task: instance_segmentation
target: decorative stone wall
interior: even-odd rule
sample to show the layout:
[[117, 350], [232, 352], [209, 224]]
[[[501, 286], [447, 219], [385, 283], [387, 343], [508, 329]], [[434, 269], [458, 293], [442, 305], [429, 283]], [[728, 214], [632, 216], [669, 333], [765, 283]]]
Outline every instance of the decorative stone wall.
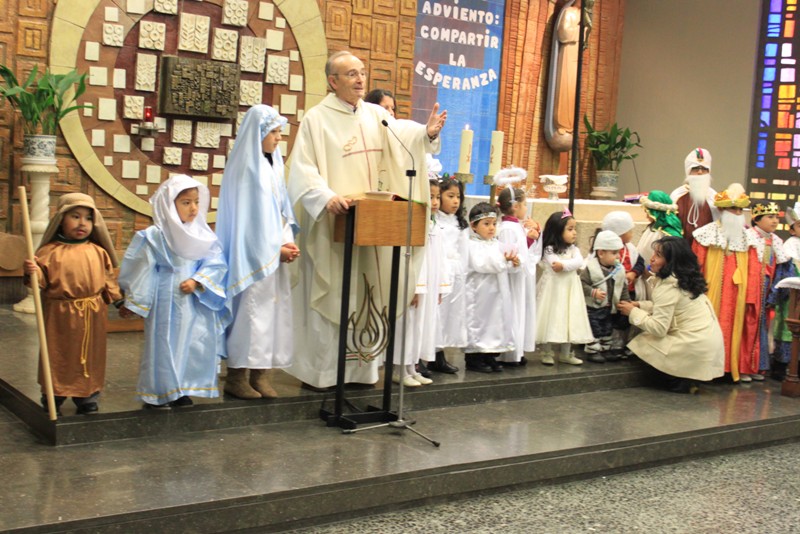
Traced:
[[[151, 96], [156, 89], [161, 57], [165, 54], [241, 63], [243, 81], [262, 83], [264, 102], [294, 109], [286, 149], [290, 148], [302, 110], [318, 102], [325, 94], [324, 61], [330, 52], [349, 48], [368, 66], [370, 88], [389, 88], [397, 95], [398, 117], [411, 117], [415, 23], [417, 7], [416, 0], [315, 0], [217, 0], [59, 0], [57, 9], [53, 0], [0, 0], [0, 63], [10, 66], [22, 78], [36, 65], [76, 66], [93, 80], [85, 101], [98, 104], [91, 117], [75, 114], [61, 125], [70, 142], [60, 138], [57, 155], [60, 174], [53, 179], [51, 206], [64, 192], [81, 191], [94, 196], [122, 252], [134, 231], [150, 224], [146, 199], [171, 171], [207, 177], [213, 192], [237, 124], [232, 120], [230, 137], [223, 121], [169, 117], [167, 131], [150, 141], [131, 135], [131, 126], [139, 122], [145, 104], [159, 109]], [[553, 13], [565, 0], [506, 0], [505, 30], [500, 93], [498, 129], [505, 131], [506, 147], [503, 164], [524, 166], [534, 179], [541, 173], [566, 172], [566, 159], [553, 154], [546, 145], [541, 129]], [[602, 0], [596, 3], [594, 27], [584, 59], [584, 94], [581, 107], [591, 120], [601, 125], [614, 118], [625, 0]], [[19, 233], [18, 203], [12, 193], [20, 180], [22, 130], [9, 105], [0, 105], [0, 228]], [[51, 30], [61, 35], [68, 34], [78, 43], [75, 50], [51, 43]], [[76, 15], [93, 22], [78, 24], [53, 14], [69, 7], [76, 8]], [[270, 13], [273, 18], [254, 31], [249, 25]], [[580, 183], [580, 197], [588, 197], [590, 184]], [[103, 57], [109, 53], [118, 57], [109, 68]], [[109, 19], [106, 8], [117, 9], [118, 20]], [[114, 120], [100, 119], [98, 113], [110, 114], [113, 106]], [[115, 105], [100, 103], [101, 98], [113, 100]], [[295, 96], [284, 102], [274, 96]], [[179, 7], [189, 16], [183, 23]], [[107, 155], [114, 159], [111, 166], [105, 165]], [[306, 48], [296, 42], [307, 38]], [[292, 49], [300, 55], [293, 61]]]

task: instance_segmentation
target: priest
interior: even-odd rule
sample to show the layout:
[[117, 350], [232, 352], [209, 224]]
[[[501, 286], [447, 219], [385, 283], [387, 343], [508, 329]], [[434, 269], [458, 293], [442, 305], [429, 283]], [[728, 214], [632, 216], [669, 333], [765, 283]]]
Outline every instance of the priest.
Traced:
[[[299, 247], [303, 250], [298, 281], [293, 290], [295, 357], [289, 372], [312, 390], [324, 389], [336, 385], [340, 304], [342, 298], [349, 298], [352, 310], [364, 301], [364, 275], [373, 292], [373, 297], [379, 311], [388, 305], [391, 262], [391, 248], [354, 247], [350, 295], [342, 295], [343, 244], [333, 242], [334, 217], [347, 213], [353, 197], [368, 191], [389, 191], [407, 197], [409, 185], [404, 171], [414, 165], [417, 171], [412, 196], [414, 200], [427, 204], [430, 196], [424, 154], [438, 152], [440, 132], [446, 121], [447, 111], [439, 112], [435, 104], [426, 125], [407, 120], [396, 120], [382, 107], [362, 101], [368, 83], [363, 62], [348, 51], [339, 51], [330, 56], [324, 69], [331, 93], [305, 114], [292, 151], [288, 181], [289, 194], [300, 220]], [[383, 355], [377, 350], [354, 350], [347, 357], [345, 381], [349, 383], [374, 384], [378, 379], [378, 369]], [[357, 333], [349, 332], [348, 340], [364, 339]], [[413, 265], [417, 266], [423, 255], [415, 254]], [[412, 272], [410, 280], [416, 280], [416, 272]]]

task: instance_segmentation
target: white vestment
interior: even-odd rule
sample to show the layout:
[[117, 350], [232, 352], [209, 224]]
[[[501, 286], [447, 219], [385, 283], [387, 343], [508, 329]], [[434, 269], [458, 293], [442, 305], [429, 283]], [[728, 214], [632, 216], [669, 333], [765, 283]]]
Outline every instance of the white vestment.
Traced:
[[526, 232], [521, 223], [515, 219], [511, 220], [504, 220], [499, 225], [498, 239], [507, 249], [512, 248], [517, 253], [520, 263], [519, 267], [509, 269], [509, 276], [511, 299], [513, 306], [515, 351], [504, 354], [502, 360], [508, 362], [519, 362], [526, 352], [535, 351], [536, 308], [536, 267], [541, 258], [541, 247], [539, 239], [528, 248]]
[[[356, 195], [371, 190], [391, 191], [404, 197], [408, 196], [408, 180], [404, 171], [412, 166], [411, 159], [389, 128], [401, 139], [413, 156], [417, 172], [412, 195], [414, 200], [427, 204], [430, 196], [424, 155], [434, 147], [428, 138], [425, 125], [406, 120], [394, 120], [379, 106], [359, 101], [355, 109], [330, 93], [324, 100], [305, 114], [292, 151], [288, 183], [290, 198], [300, 219], [301, 231], [297, 239], [301, 250], [299, 278], [293, 292], [295, 359], [288, 372], [303, 382], [316, 387], [329, 387], [336, 383], [344, 246], [333, 241], [334, 216], [326, 212], [326, 204], [334, 196]], [[350, 313], [357, 312], [363, 303], [364, 291], [363, 274], [374, 289], [374, 301], [379, 310], [388, 305], [391, 259], [391, 247], [354, 247], [350, 295]], [[367, 350], [360, 353], [349, 350], [344, 381], [373, 384], [378, 380], [378, 368], [382, 354]], [[415, 254], [411, 280], [415, 282], [422, 254]], [[349, 335], [350, 340], [364, 337]], [[393, 232], [404, 229], [386, 228]], [[400, 280], [405, 276], [401, 267]], [[384, 119], [390, 126], [381, 125]]]
[[467, 342], [466, 353], [500, 353], [514, 350], [514, 321], [508, 276], [508, 270], [511, 264], [506, 259], [501, 249], [501, 244], [497, 239], [485, 240], [474, 233], [470, 236], [468, 245], [469, 251], [469, 260], [466, 280]]
[[439, 350], [446, 347], [461, 348], [467, 345], [466, 323], [465, 282], [468, 257], [468, 240], [469, 230], [460, 228], [456, 214], [446, 214], [440, 211], [436, 215], [436, 221], [441, 225], [446, 268], [451, 287], [450, 292], [445, 295], [439, 308], [439, 326], [436, 344]]
[[417, 305], [408, 309], [406, 321], [405, 350], [405, 359], [402, 358], [403, 324], [402, 316], [397, 319], [396, 328], [398, 333], [395, 338], [394, 364], [417, 364], [420, 360], [432, 362], [435, 358], [437, 332], [440, 328], [438, 311], [440, 295], [449, 292], [451, 287], [447, 278], [442, 242], [442, 228], [435, 222], [430, 222], [428, 238], [416, 288]]

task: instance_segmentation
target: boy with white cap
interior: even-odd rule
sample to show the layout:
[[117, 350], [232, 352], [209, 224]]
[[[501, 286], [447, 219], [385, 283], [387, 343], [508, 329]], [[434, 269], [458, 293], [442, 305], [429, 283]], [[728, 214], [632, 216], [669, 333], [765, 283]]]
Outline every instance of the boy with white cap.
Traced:
[[612, 343], [612, 333], [619, 330], [626, 331], [629, 325], [627, 318], [617, 312], [617, 304], [621, 301], [631, 301], [624, 269], [619, 261], [623, 242], [615, 232], [608, 230], [602, 230], [595, 236], [593, 245], [594, 255], [588, 259], [586, 267], [580, 274], [590, 325], [596, 341], [585, 346], [584, 350], [588, 355], [588, 360], [595, 363], [602, 363], [619, 359], [619, 355], [610, 353], [606, 356], [599, 353], [608, 351]]

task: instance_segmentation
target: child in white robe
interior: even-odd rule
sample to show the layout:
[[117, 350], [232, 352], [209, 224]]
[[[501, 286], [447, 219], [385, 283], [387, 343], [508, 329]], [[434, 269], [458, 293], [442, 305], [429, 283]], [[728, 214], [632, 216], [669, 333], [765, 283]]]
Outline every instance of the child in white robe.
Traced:
[[514, 251], [502, 251], [501, 243], [496, 239], [497, 213], [494, 207], [484, 201], [475, 205], [470, 211], [469, 217], [471, 229], [469, 244], [469, 261], [466, 280], [467, 344], [465, 351], [466, 370], [486, 373], [502, 371], [502, 365], [495, 359], [499, 354], [508, 351], [514, 350], [514, 331], [513, 308], [508, 277], [508, 269], [520, 267], [520, 261]]
[[300, 251], [293, 241], [297, 227], [285, 185], [283, 159], [278, 145], [281, 139], [281, 131], [288, 121], [267, 105], [256, 105], [248, 110], [238, 130], [234, 147], [228, 158], [220, 192], [216, 230], [229, 266], [228, 292], [232, 302], [234, 320], [227, 332], [227, 373], [224, 392], [241, 399], [274, 398], [279, 395], [269, 382], [268, 369], [289, 368], [293, 357], [293, 324], [292, 320], [290, 276], [287, 265], [299, 257]]
[[537, 285], [537, 304], [548, 312], [537, 314], [536, 331], [536, 343], [549, 343], [551, 351], [543, 353], [541, 360], [542, 365], [554, 365], [554, 356], [558, 344], [558, 361], [573, 365], [580, 365], [584, 362], [571, 353], [571, 345], [591, 343], [594, 339], [588, 318], [580, 279], [578, 274], [583, 265], [583, 258], [575, 243], [577, 239], [576, 220], [566, 208], [563, 212], [554, 212], [547, 220], [542, 236], [543, 258], [542, 263], [542, 273]]
[[527, 202], [523, 189], [508, 187], [498, 195], [498, 207], [503, 215], [498, 234], [499, 241], [510, 251], [516, 250], [521, 266], [509, 270], [509, 276], [514, 318], [514, 337], [515, 351], [504, 353], [500, 359], [504, 366], [516, 367], [526, 365], [527, 361], [523, 353], [535, 351], [536, 299], [536, 266], [541, 258], [541, 244], [539, 238], [540, 231], [537, 223], [527, 218]]
[[154, 225], [136, 233], [125, 254], [120, 270], [119, 283], [125, 294], [125, 304], [119, 313], [124, 317], [135, 314], [145, 318], [145, 345], [141, 360], [136, 394], [146, 408], [193, 405], [190, 396], [210, 398], [219, 396], [217, 379], [219, 358], [224, 355], [224, 328], [227, 321], [224, 281], [227, 269], [218, 240], [205, 221], [210, 199], [208, 188], [187, 175], [175, 175], [161, 185], [150, 200], [153, 210]]
[[[414, 296], [409, 306], [405, 320], [405, 358], [403, 358], [403, 318], [397, 319], [398, 334], [395, 339], [393, 382], [400, 383], [402, 373], [404, 386], [415, 387], [431, 384], [433, 380], [424, 376], [415, 369], [421, 361], [433, 362], [436, 345], [436, 338], [439, 327], [438, 307], [443, 295], [450, 290], [444, 263], [441, 229], [433, 218], [438, 210], [440, 201], [439, 184], [438, 179], [431, 179], [430, 184], [430, 206], [432, 218], [428, 228], [428, 238]], [[401, 372], [403, 361], [406, 368]]]
[[440, 317], [436, 344], [437, 348], [434, 362], [428, 363], [428, 370], [451, 374], [457, 373], [458, 368], [446, 360], [444, 348], [454, 348], [463, 349], [467, 342], [465, 315], [466, 308], [465, 297], [465, 284], [467, 260], [468, 224], [464, 216], [464, 194], [463, 183], [452, 177], [444, 177], [440, 182], [440, 207], [434, 218], [435, 222], [440, 225], [445, 258], [445, 267], [450, 285], [450, 292], [444, 295], [438, 311]]

